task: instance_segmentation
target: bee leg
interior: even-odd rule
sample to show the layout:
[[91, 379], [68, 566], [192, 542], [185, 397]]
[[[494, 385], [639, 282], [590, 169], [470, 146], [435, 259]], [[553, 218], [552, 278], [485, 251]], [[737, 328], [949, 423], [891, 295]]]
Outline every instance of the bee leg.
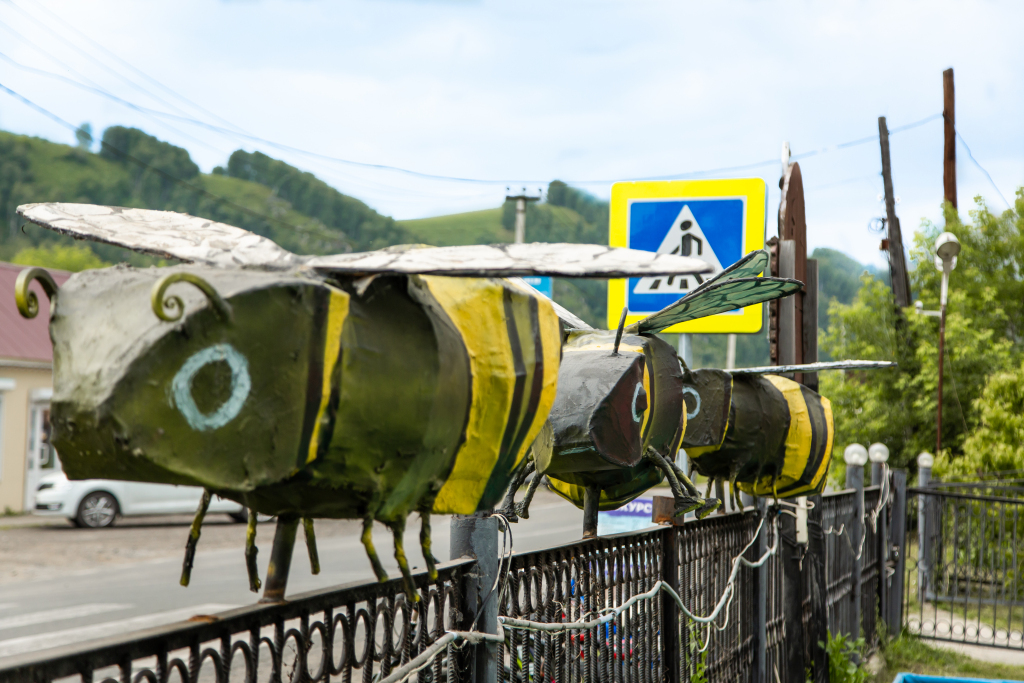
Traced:
[[399, 566], [403, 579], [406, 595], [409, 601], [413, 603], [419, 602], [420, 597], [415, 588], [412, 578], [410, 569], [404, 549], [404, 540], [405, 520], [403, 517], [400, 521], [388, 524], [392, 531], [394, 540], [395, 558]]
[[311, 573], [317, 576], [320, 572], [320, 565], [319, 561], [313, 522], [312, 518], [304, 517], [302, 520], [305, 539], [311, 567]]
[[740, 494], [737, 482], [737, 474], [733, 473], [730, 478], [730, 491], [732, 498], [732, 506], [734, 511], [738, 511], [742, 509]]
[[269, 563], [263, 596], [259, 602], [268, 603], [283, 602], [300, 518], [294, 515], [279, 515]]
[[497, 511], [503, 515], [511, 522], [518, 522], [517, 509], [514, 499], [516, 493], [530, 473], [534, 472], [536, 468], [535, 462], [532, 459], [514, 475], [509, 487], [504, 501], [502, 507]]
[[187, 541], [180, 580], [180, 585], [188, 587], [189, 583], [197, 545], [201, 532], [201, 527], [211, 500], [211, 495], [209, 491], [204, 489], [199, 505], [192, 523]]
[[259, 577], [257, 563], [257, 557], [258, 549], [255, 544], [257, 528], [257, 512], [253, 509], [249, 508], [247, 511], [247, 528], [245, 554], [246, 564], [250, 588], [251, 592], [258, 592], [261, 586], [261, 582]]
[[529, 507], [537, 489], [543, 479], [543, 475], [538, 472], [536, 472], [534, 477], [530, 484], [522, 501], [516, 505], [515, 512], [516, 516], [523, 519], [529, 519]]
[[369, 515], [363, 519], [363, 528], [361, 540], [372, 566], [374, 572], [379, 582], [386, 582], [389, 578], [382, 565], [373, 543], [372, 533], [373, 517]]
[[422, 554], [427, 566], [429, 579], [433, 582], [437, 581], [438, 577], [436, 566], [437, 559], [433, 556], [431, 547], [432, 545], [430, 515], [430, 511], [421, 511], [420, 515], [421, 519], [420, 542]]
[[714, 483], [714, 479], [712, 477], [708, 477], [707, 485], [705, 494], [704, 498], [711, 498], [712, 488]]
[[[699, 493], [686, 476], [671, 462], [656, 450], [652, 448], [647, 450], [647, 455], [665, 475], [672, 491], [676, 507], [675, 516], [679, 516], [691, 511], [697, 511], [705, 515], [716, 508], [720, 503], [715, 499], [707, 500], [700, 497]], [[679, 475], [688, 483], [691, 490], [685, 490], [680, 480]]]
[[[701, 497], [697, 488], [685, 473], [674, 463], [670, 463], [674, 469], [680, 482], [694, 498], [700, 500], [701, 505], [693, 510], [697, 519], [702, 519], [715, 510], [721, 505], [721, 501], [717, 498]], [[710, 486], [708, 492], [710, 495]]]

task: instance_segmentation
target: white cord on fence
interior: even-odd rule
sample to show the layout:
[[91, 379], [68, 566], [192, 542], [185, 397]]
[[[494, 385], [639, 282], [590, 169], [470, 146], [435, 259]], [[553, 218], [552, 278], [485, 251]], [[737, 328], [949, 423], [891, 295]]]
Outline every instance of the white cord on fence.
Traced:
[[[778, 549], [778, 533], [775, 533], [775, 542], [757, 561], [748, 560], [743, 556], [759, 537], [765, 521], [763, 516], [751, 540], [732, 561], [732, 569], [726, 587], [711, 614], [699, 617], [688, 609], [675, 589], [663, 580], [658, 580], [650, 590], [632, 597], [620, 606], [603, 610], [604, 614], [592, 620], [555, 623], [537, 622], [502, 616], [498, 617], [498, 634], [487, 634], [475, 630], [476, 621], [470, 632], [447, 632], [416, 657], [380, 681], [380, 683], [403, 683], [428, 665], [442, 649], [460, 640], [471, 643], [490, 642], [504, 643], [504, 628], [543, 632], [554, 632], [591, 629], [611, 621], [638, 602], [654, 598], [662, 591], [667, 592], [683, 613], [692, 620], [708, 625], [708, 633], [701, 651], [707, 648], [710, 642], [710, 626], [715, 625], [718, 630], [723, 630], [728, 624], [728, 613], [726, 609], [726, 621], [721, 627], [713, 623], [723, 609], [730, 605], [735, 592], [735, 582], [741, 566], [760, 568]], [[492, 592], [499, 586], [501, 570]], [[505, 557], [503, 551], [499, 566], [503, 566]], [[504, 589], [499, 590], [499, 596]]]

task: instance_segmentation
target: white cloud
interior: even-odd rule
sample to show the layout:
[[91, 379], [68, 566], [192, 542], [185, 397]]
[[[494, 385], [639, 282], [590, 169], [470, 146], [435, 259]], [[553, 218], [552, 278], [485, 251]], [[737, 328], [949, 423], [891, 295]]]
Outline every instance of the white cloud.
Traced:
[[[167, 124], [59, 83], [27, 74], [0, 61], [0, 81], [74, 123], [90, 120], [97, 132], [110, 124], [134, 124], [186, 148], [208, 170], [237, 147], [258, 148], [311, 171], [383, 212], [404, 218], [489, 207], [500, 202], [506, 180], [605, 179], [690, 172], [777, 158], [784, 139], [797, 154], [874, 134], [881, 114], [892, 128], [941, 111], [941, 70], [953, 65], [957, 76], [958, 128], [1008, 199], [1024, 180], [1024, 61], [1018, 38], [1024, 6], [1014, 2], [739, 2], [698, 4], [671, 2], [283, 2], [212, 3], [199, 0], [98, 0], [92, 3], [16, 0], [17, 5], [42, 18], [53, 33], [34, 25], [8, 3], [0, 4], [0, 20], [111, 92], [148, 106], [166, 106], [131, 89], [65, 44], [60, 26], [38, 9], [38, 2], [154, 78], [255, 135], [318, 153], [446, 175], [496, 179], [494, 184], [455, 184], [333, 164], [177, 123]], [[804, 158], [811, 246], [839, 247], [862, 260], [878, 262], [877, 239], [865, 226], [880, 213], [877, 143]], [[893, 171], [904, 230], [911, 232], [922, 216], [938, 219], [941, 196], [941, 122], [893, 135]], [[0, 94], [0, 127], [71, 142], [72, 133]], [[958, 150], [961, 206], [977, 193], [1002, 206], [984, 176]], [[68, 75], [67, 70], [0, 28], [1, 51], [26, 63]], [[777, 165], [756, 169], [771, 189], [770, 217], [777, 203]], [[589, 190], [607, 197], [608, 185], [586, 184]]]

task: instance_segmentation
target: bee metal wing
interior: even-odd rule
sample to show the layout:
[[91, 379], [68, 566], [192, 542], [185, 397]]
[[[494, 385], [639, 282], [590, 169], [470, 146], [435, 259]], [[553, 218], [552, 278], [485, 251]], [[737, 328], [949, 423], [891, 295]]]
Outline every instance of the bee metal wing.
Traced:
[[732, 374], [771, 374], [794, 373], [813, 373], [830, 370], [850, 370], [881, 369], [897, 367], [897, 363], [888, 361], [860, 360], [844, 360], [846, 361], [822, 362], [804, 364], [775, 366], [766, 366], [728, 370]]
[[657, 275], [683, 275], [707, 272], [711, 268], [703, 261], [692, 258], [630, 249], [586, 244], [548, 243], [474, 245], [428, 248], [392, 247], [370, 252], [314, 257], [307, 262], [309, 266], [326, 273], [356, 276], [376, 274], [415, 274], [472, 277], [506, 277], [543, 276], [605, 279]]
[[42, 203], [18, 206], [17, 212], [27, 220], [54, 231], [74, 237], [123, 247], [154, 256], [220, 267], [235, 267], [269, 269], [286, 269], [301, 265], [303, 258], [283, 249], [271, 240], [234, 226], [175, 212], [69, 203]]

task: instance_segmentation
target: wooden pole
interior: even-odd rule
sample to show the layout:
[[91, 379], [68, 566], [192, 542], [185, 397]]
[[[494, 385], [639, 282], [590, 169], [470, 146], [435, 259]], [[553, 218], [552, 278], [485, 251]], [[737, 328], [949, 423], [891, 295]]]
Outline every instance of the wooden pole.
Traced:
[[879, 117], [878, 122], [881, 152], [882, 170], [886, 210], [891, 284], [896, 306], [901, 309], [909, 305], [909, 281], [907, 272], [899, 221], [895, 213], [895, 198], [892, 181], [889, 144], [889, 136], [885, 117]]
[[955, 130], [954, 70], [950, 68], [943, 72], [943, 108], [944, 130], [944, 154], [943, 173], [944, 195], [945, 201], [949, 202], [953, 208], [957, 209], [957, 198]]

